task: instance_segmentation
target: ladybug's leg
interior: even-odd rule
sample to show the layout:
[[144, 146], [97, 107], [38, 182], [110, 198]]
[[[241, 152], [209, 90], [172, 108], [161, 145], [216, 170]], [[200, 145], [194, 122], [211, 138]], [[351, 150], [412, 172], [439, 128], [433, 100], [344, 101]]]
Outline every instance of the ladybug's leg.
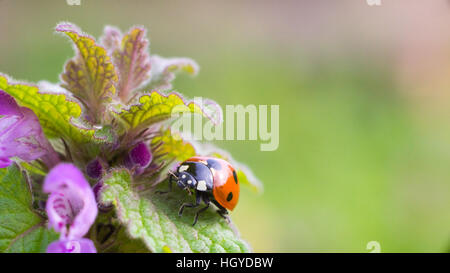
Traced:
[[185, 207], [187, 207], [194, 208], [199, 206], [201, 202], [202, 198], [201, 194], [198, 191], [196, 194], [196, 200], [195, 204], [193, 203], [183, 203], [179, 210], [179, 216], [182, 216], [183, 211]]
[[229, 223], [231, 222], [229, 217], [228, 215], [228, 211], [215, 200], [211, 201], [216, 205], [219, 210], [217, 210], [217, 213]]
[[[206, 206], [197, 211], [194, 221], [193, 226], [197, 223], [199, 215], [203, 212], [209, 208], [210, 204], [210, 200], [208, 195], [203, 193], [202, 192], [201, 197], [203, 201], [206, 205]], [[200, 193], [199, 194], [200, 196]]]
[[155, 193], [160, 194], [164, 194], [168, 193], [172, 191], [173, 178], [175, 177], [171, 172], [169, 175], [169, 182], [168, 180], [169, 189], [167, 191], [163, 191], [157, 190], [159, 191], [155, 191]]
[[197, 213], [196, 213], [193, 225], [194, 227], [196, 223], [197, 223], [200, 212], [201, 213], [208, 209], [210, 205], [209, 201], [207, 204], [206, 202], [206, 206], [197, 211]]

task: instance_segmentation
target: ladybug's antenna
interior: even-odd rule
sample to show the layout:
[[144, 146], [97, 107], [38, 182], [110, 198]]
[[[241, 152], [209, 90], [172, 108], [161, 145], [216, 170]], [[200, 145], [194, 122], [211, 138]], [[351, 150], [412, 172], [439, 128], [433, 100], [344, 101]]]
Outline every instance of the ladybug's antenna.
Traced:
[[176, 173], [172, 172], [174, 171], [168, 170], [168, 173], [177, 179], [178, 179], [178, 176], [174, 174]]

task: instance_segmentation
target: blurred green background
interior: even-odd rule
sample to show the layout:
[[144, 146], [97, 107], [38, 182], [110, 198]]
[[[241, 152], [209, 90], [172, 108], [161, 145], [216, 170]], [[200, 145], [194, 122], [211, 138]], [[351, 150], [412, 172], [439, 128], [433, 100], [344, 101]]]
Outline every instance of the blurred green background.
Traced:
[[240, 203], [232, 215], [243, 236], [257, 252], [368, 252], [365, 245], [370, 241], [379, 241], [382, 252], [448, 252], [450, 248], [450, 65], [450, 7], [447, 1], [383, 1], [381, 6], [371, 7], [363, 0], [327, 1], [195, 1], [81, 0], [81, 6], [68, 6], [65, 0], [46, 1], [0, 0], [0, 71], [18, 79], [33, 81], [45, 80], [56, 82], [66, 60], [74, 54], [67, 39], [54, 34], [54, 28], [59, 21], [71, 21], [97, 38], [106, 24], [115, 25], [125, 30], [136, 24], [148, 27], [152, 52], [165, 56], [184, 56], [194, 58], [202, 68], [196, 78], [180, 75], [175, 82], [175, 89], [190, 97], [201, 96], [212, 98], [224, 106], [228, 104], [280, 105], [280, 146], [275, 152], [260, 152], [258, 141], [223, 141], [216, 144], [229, 150], [235, 158], [248, 164], [265, 185], [264, 194], [256, 195], [246, 188], [242, 189]]

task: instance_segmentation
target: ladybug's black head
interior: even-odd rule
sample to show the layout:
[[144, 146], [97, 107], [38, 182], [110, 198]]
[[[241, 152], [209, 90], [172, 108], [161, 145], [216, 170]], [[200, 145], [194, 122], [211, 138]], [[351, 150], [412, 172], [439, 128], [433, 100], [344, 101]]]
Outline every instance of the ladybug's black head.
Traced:
[[185, 189], [195, 189], [197, 186], [197, 181], [190, 173], [186, 172], [179, 172], [177, 176], [177, 184], [180, 188]]

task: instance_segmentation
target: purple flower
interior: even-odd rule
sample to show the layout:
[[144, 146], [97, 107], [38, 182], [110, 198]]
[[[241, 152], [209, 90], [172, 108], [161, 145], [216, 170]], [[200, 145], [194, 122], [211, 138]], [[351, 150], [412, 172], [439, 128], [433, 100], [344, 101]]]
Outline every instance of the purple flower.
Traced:
[[100, 178], [103, 172], [103, 167], [99, 159], [97, 158], [88, 163], [86, 167], [86, 172], [89, 177], [96, 179]]
[[5, 157], [4, 158], [0, 158], [0, 168], [4, 168], [9, 166], [12, 162], [9, 158]]
[[143, 168], [147, 167], [150, 163], [152, 159], [152, 154], [147, 145], [143, 142], [139, 142], [130, 152], [129, 154], [131, 161], [133, 164]]
[[43, 132], [38, 119], [32, 110], [25, 107], [19, 107], [14, 98], [2, 90], [0, 90], [0, 117], [0, 144], [0, 168], [6, 167], [11, 164], [10, 157], [17, 157], [28, 162], [36, 159], [41, 158], [48, 167], [51, 167], [58, 163], [59, 159], [57, 154], [52, 147], [46, 138]]
[[53, 251], [57, 249], [62, 249], [69, 250], [72, 248], [67, 246], [69, 241], [73, 242], [77, 241], [80, 245], [80, 250], [90, 249], [89, 245], [86, 243], [86, 239], [81, 238], [87, 234], [97, 215], [98, 209], [93, 191], [81, 172], [73, 164], [61, 163], [51, 170], [45, 179], [43, 187], [45, 192], [50, 194], [46, 204], [46, 209], [49, 220], [49, 226], [61, 233], [60, 240], [50, 245], [48, 251]]
[[96, 249], [92, 241], [88, 239], [84, 238], [80, 238], [82, 239], [74, 240], [59, 240], [52, 243], [47, 247], [47, 253], [96, 253]]

